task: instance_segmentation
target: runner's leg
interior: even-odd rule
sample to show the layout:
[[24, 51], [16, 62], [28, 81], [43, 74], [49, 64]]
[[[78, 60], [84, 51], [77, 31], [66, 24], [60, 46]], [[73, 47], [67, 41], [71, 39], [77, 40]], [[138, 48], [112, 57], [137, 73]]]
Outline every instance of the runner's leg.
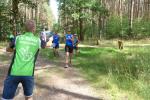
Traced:
[[66, 62], [65, 68], [69, 67], [68, 66], [68, 62], [69, 54], [69, 47], [67, 46], [65, 46], [66, 57], [66, 61], [65, 64]]
[[70, 62], [70, 65], [72, 65], [72, 61], [73, 51], [73, 47], [70, 47], [69, 56], [70, 60], [69, 58]]
[[56, 55], [59, 56], [59, 51], [58, 53], [59, 48], [59, 44], [57, 44], [56, 49]]
[[13, 100], [13, 99], [15, 95], [16, 90], [20, 81], [20, 80], [21, 79], [16, 76], [7, 76], [7, 77], [4, 82], [4, 87], [2, 96], [2, 100]]
[[30, 76], [26, 76], [22, 77], [22, 82], [21, 82], [23, 87], [25, 98], [25, 100], [33, 100], [33, 96], [32, 98], [33, 94], [34, 84], [34, 77]]
[[56, 55], [59, 56], [58, 48], [56, 48]]
[[56, 50], [54, 46], [53, 51], [54, 56], [56, 56]]
[[69, 53], [70, 63], [71, 65], [72, 63], [72, 57], [73, 53]]

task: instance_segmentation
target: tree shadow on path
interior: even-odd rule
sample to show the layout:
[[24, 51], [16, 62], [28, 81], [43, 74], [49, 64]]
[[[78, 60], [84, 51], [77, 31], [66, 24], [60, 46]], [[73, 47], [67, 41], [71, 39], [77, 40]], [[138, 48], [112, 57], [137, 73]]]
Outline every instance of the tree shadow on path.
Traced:
[[49, 91], [53, 91], [54, 93], [50, 96], [58, 94], [64, 94], [68, 96], [71, 96], [78, 99], [85, 100], [104, 100], [102, 99], [98, 99], [100, 98], [93, 97], [86, 95], [76, 93], [68, 91], [69, 90], [60, 89], [53, 87], [52, 87], [45, 85], [37, 83], [36, 84], [37, 87], [45, 89]]

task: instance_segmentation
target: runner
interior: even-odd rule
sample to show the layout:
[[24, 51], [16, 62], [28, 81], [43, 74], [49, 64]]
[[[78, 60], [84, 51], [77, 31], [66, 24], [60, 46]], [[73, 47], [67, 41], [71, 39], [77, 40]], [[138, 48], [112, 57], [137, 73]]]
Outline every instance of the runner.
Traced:
[[46, 36], [45, 29], [43, 29], [40, 33], [40, 37], [41, 41], [46, 41]]
[[25, 23], [25, 27], [26, 31], [24, 35], [20, 35], [16, 37], [15, 42], [12, 42], [10, 46], [10, 47], [12, 50], [15, 46], [14, 54], [8, 73], [8, 75], [5, 80], [4, 83], [3, 93], [2, 96], [2, 100], [11, 100], [14, 98], [15, 94], [17, 88], [19, 83], [21, 83], [23, 87], [24, 90], [25, 100], [32, 100], [33, 91], [34, 85], [34, 73], [35, 63], [39, 49], [40, 47], [44, 48], [47, 43], [43, 43], [41, 44], [45, 44], [41, 46], [40, 43], [41, 42], [39, 38], [33, 35], [35, 34], [33, 34], [35, 31], [35, 25], [34, 21], [30, 20], [29, 20]]
[[46, 29], [45, 27], [45, 30], [46, 42], [48, 42], [50, 37], [51, 37], [51, 33], [52, 34], [47, 27]]
[[59, 56], [58, 50], [59, 48], [59, 36], [56, 31], [55, 34], [53, 36], [53, 42], [52, 40], [53, 46], [53, 50], [54, 56]]
[[75, 35], [74, 33], [74, 48], [76, 56], [78, 53], [78, 48], [79, 40], [76, 33]]
[[73, 36], [69, 30], [68, 32], [65, 36], [65, 40], [66, 44], [65, 45], [66, 59], [66, 63], [65, 68], [68, 68], [69, 67], [68, 63], [69, 65], [69, 59], [70, 61], [70, 66], [72, 64], [71, 59], [72, 59], [73, 51]]
[[42, 43], [46, 42], [46, 36], [45, 29], [43, 29], [40, 33], [40, 35], [41, 45], [44, 45]]

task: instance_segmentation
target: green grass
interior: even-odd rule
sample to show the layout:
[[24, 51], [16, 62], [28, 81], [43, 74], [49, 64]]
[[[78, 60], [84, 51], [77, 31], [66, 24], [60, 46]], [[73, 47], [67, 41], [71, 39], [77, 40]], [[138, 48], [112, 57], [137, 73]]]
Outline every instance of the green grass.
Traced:
[[[44, 48], [46, 49], [41, 49], [40, 51], [40, 55], [45, 58], [50, 59], [52, 61], [57, 62], [59, 59], [59, 57], [55, 57], [53, 53], [53, 49], [51, 48]], [[59, 51], [62, 51], [62, 49], [59, 49]]]
[[[120, 100], [120, 98], [118, 97], [126, 96], [128, 100], [136, 100], [134, 99], [141, 100], [149, 100], [150, 98], [150, 94], [149, 96], [150, 90], [150, 62], [150, 55], [149, 50], [150, 52], [150, 47], [148, 46], [143, 47], [139, 46], [134, 46], [132, 47], [127, 47], [126, 46], [124, 50], [119, 50], [113, 47], [94, 48], [88, 47], [84, 47], [80, 48], [80, 52], [79, 55], [73, 57], [73, 63], [76, 68], [80, 69], [80, 70], [83, 75], [91, 84], [94, 87], [98, 90], [104, 89], [108, 90], [114, 100]], [[44, 49], [40, 51], [40, 54], [44, 57], [46, 57], [51, 60], [55, 62], [59, 62], [59, 58], [53, 56], [53, 52], [52, 49]]]
[[150, 94], [149, 96], [150, 90], [150, 63], [150, 55], [149, 50], [150, 52], [150, 47], [131, 47], [125, 49], [121, 51], [114, 48], [80, 48], [80, 54], [73, 59], [76, 67], [79, 68], [84, 75], [87, 80], [92, 83], [93, 86], [97, 88], [102, 88], [107, 89], [112, 92], [111, 93], [114, 98], [116, 98], [118, 93], [119, 94], [121, 90], [123, 94], [125, 92], [127, 96], [128, 94], [128, 98], [132, 100], [133, 98], [149, 100], [147, 99], [150, 99]]
[[[125, 47], [125, 49], [121, 51], [113, 47], [93, 48], [86, 47], [80, 48], [80, 52], [79, 55], [73, 57], [73, 64], [74, 64], [76, 68], [80, 69], [84, 76], [92, 85], [94, 87], [98, 90], [102, 88], [107, 90], [111, 93], [115, 100], [118, 97], [122, 94], [123, 94], [127, 95], [129, 100], [135, 100], [135, 99], [139, 100], [143, 99], [144, 100], [149, 100], [150, 98], [150, 94], [149, 96], [150, 90], [150, 47], [148, 46], [135, 46], [131, 47]], [[49, 59], [53, 61], [58, 61], [59, 59], [58, 58], [53, 56], [53, 52], [52, 49], [47, 48], [45, 49], [41, 49], [40, 51], [40, 55]], [[8, 43], [1, 42], [0, 45], [3, 48]], [[6, 59], [6, 57], [2, 55], [0, 57], [2, 61]]]
[[55, 58], [53, 54], [53, 53], [52, 49], [48, 48], [44, 49], [41, 49], [40, 51], [40, 55], [43, 57], [45, 57], [49, 59], [54, 60]]

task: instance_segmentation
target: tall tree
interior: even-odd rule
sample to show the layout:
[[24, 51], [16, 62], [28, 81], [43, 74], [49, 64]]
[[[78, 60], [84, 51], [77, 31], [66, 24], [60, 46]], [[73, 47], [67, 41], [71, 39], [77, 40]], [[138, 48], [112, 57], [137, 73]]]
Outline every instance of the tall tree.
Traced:
[[12, 4], [13, 18], [13, 34], [16, 35], [16, 29], [18, 17], [18, 8], [19, 0], [12, 0]]
[[128, 0], [130, 1], [129, 6], [129, 35], [132, 36], [132, 32], [133, 22], [133, 18], [134, 8], [133, 10], [134, 6], [134, 0]]

